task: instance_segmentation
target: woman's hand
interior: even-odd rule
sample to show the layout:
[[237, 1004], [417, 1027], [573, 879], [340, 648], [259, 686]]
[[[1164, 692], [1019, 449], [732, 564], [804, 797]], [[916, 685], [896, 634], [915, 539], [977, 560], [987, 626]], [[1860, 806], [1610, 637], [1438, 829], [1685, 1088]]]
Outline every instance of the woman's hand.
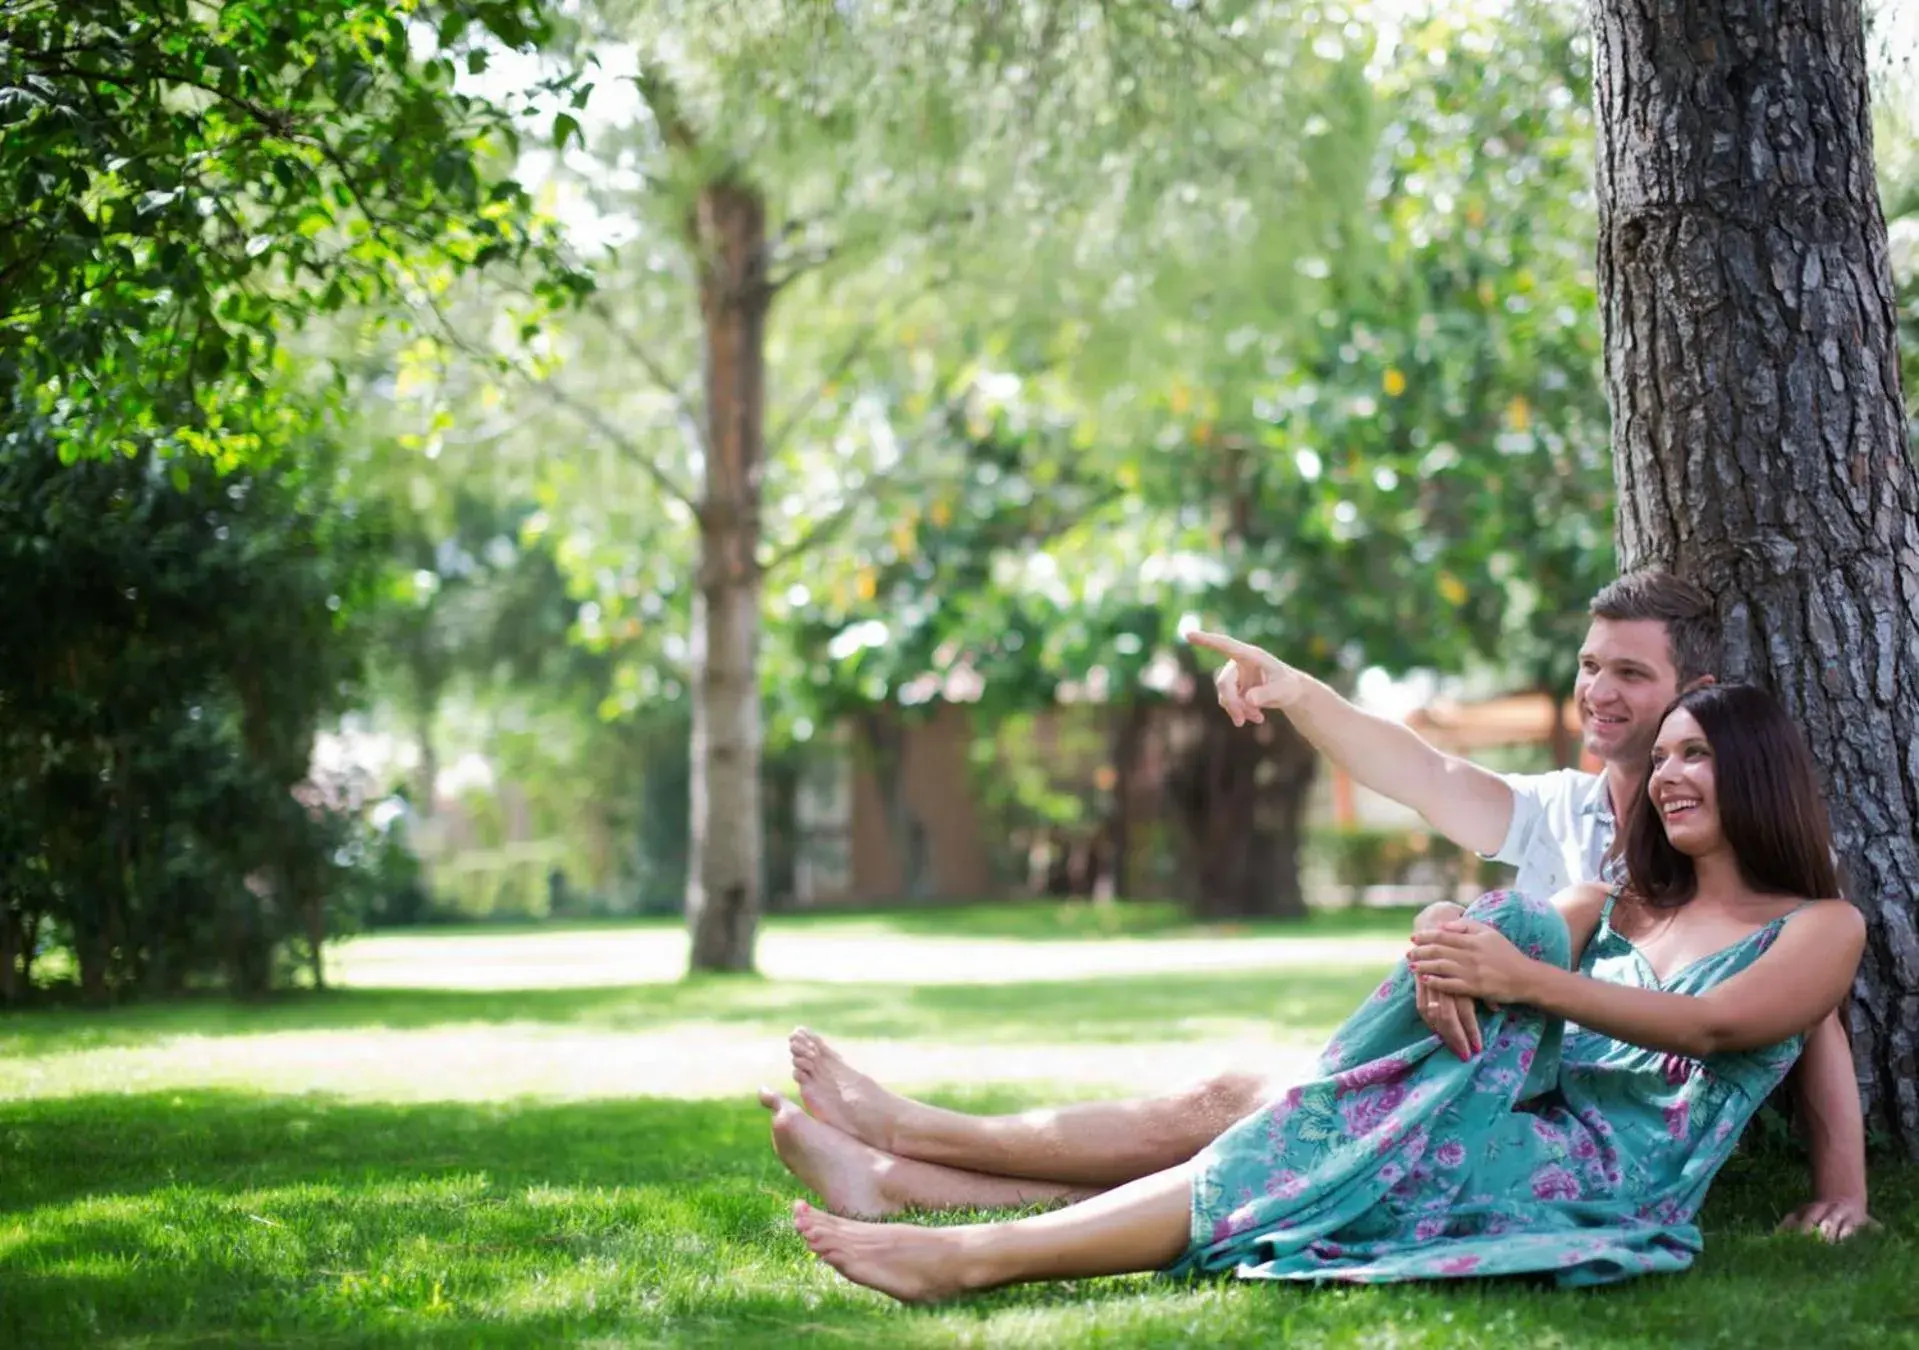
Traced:
[[[1484, 1048], [1476, 1008], [1472, 998], [1439, 993], [1428, 984], [1416, 981], [1414, 993], [1416, 1010], [1421, 1019], [1460, 1060], [1468, 1060]], [[1443, 923], [1460, 918], [1464, 910], [1449, 902], [1437, 902], [1421, 911], [1415, 920], [1408, 952], [1409, 966], [1414, 959], [1413, 949], [1437, 935]]]
[[1534, 1002], [1529, 996], [1533, 972], [1540, 964], [1524, 954], [1494, 927], [1474, 920], [1461, 918], [1444, 924], [1424, 941], [1415, 944], [1410, 964], [1421, 985], [1439, 994], [1461, 996], [1482, 1000], [1492, 1005]]

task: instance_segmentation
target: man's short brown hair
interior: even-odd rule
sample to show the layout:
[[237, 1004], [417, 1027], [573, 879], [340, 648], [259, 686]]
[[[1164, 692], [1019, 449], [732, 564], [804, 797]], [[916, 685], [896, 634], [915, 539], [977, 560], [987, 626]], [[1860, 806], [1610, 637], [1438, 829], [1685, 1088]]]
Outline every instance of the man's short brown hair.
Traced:
[[1591, 617], [1617, 621], [1652, 620], [1665, 625], [1671, 656], [1681, 688], [1703, 677], [1717, 675], [1721, 657], [1721, 632], [1713, 598], [1699, 587], [1659, 568], [1647, 568], [1623, 574], [1598, 592], [1588, 606]]

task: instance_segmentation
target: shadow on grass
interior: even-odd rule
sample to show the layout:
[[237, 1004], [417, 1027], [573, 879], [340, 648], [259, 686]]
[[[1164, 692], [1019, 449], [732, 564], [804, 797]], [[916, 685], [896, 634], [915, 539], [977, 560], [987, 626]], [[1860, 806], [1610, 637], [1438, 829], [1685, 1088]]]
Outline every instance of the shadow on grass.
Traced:
[[1076, 901], [925, 903], [850, 910], [832, 909], [778, 915], [768, 921], [769, 930], [811, 931], [840, 925], [916, 937], [1048, 941], [1142, 938], [1168, 939], [1249, 936], [1320, 938], [1395, 936], [1405, 933], [1419, 907], [1318, 908], [1299, 919], [1256, 918], [1200, 924], [1177, 902], [1132, 900], [1107, 903]]
[[[1225, 1344], [1909, 1346], [1919, 1306], [1913, 1280], [1919, 1169], [1882, 1169], [1874, 1180], [1885, 1232], [1839, 1249], [1767, 1233], [1804, 1187], [1797, 1164], [1738, 1159], [1706, 1212], [1707, 1253], [1694, 1273], [1585, 1294], [1476, 1283], [1356, 1290], [1113, 1279], [1015, 1289], [936, 1311], [906, 1311], [843, 1284], [808, 1258], [787, 1224], [795, 1188], [767, 1149], [764, 1114], [749, 1105], [646, 1100], [615, 1103], [390, 1106], [202, 1092], [0, 1103], [0, 1343], [11, 1345], [226, 1344], [534, 1345], [607, 1337], [619, 1343], [772, 1344], [836, 1340], [859, 1344]], [[956, 1102], [1007, 1110], [1030, 1099], [1000, 1093]]]
[[926, 985], [775, 982], [746, 977], [710, 977], [669, 984], [529, 991], [345, 990], [289, 995], [268, 1002], [244, 1005], [213, 998], [95, 1012], [62, 1009], [14, 1013], [0, 1019], [0, 1079], [6, 1058], [22, 1059], [99, 1048], [143, 1046], [182, 1036], [236, 1036], [297, 1031], [519, 1023], [616, 1032], [653, 1032], [686, 1022], [713, 1023], [781, 1036], [798, 1021], [844, 1036], [1016, 1044], [1058, 1039], [1111, 1042], [1214, 1037], [1255, 1025], [1316, 1038], [1330, 1032], [1375, 984], [1381, 972], [1371, 967], [1332, 967], [1309, 970], [1194, 972], [970, 985]]

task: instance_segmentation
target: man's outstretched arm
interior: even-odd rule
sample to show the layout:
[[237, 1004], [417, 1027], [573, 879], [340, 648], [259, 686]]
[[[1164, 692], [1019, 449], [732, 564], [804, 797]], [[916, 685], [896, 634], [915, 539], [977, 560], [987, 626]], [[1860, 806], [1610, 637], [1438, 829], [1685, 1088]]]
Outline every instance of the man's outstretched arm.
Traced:
[[1814, 1232], [1830, 1241], [1842, 1240], [1874, 1222], [1868, 1214], [1864, 1129], [1855, 1067], [1847, 1034], [1835, 1008], [1809, 1034], [1794, 1078], [1800, 1112], [1807, 1132], [1813, 1180], [1813, 1200], [1785, 1217], [1780, 1227]]
[[1263, 709], [1279, 710], [1319, 750], [1363, 786], [1419, 812], [1435, 830], [1465, 848], [1490, 856], [1505, 844], [1515, 808], [1512, 789], [1496, 774], [1434, 748], [1405, 725], [1362, 711], [1329, 687], [1259, 648], [1222, 635], [1197, 631], [1187, 634], [1187, 641], [1230, 658], [1216, 678], [1220, 703], [1237, 725], [1263, 721]]

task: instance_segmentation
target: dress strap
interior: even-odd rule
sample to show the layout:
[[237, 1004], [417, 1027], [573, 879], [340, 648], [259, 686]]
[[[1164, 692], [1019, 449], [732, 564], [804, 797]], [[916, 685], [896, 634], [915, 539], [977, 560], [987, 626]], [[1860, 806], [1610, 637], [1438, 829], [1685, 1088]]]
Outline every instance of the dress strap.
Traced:
[[1623, 884], [1612, 887], [1607, 893], [1600, 917], [1601, 924], [1610, 931], [1612, 927], [1611, 920], [1615, 905], [1624, 888]]
[[1815, 903], [1815, 901], [1809, 899], [1801, 901], [1791, 909], [1771, 922], [1775, 924], [1782, 925], [1802, 910]]

